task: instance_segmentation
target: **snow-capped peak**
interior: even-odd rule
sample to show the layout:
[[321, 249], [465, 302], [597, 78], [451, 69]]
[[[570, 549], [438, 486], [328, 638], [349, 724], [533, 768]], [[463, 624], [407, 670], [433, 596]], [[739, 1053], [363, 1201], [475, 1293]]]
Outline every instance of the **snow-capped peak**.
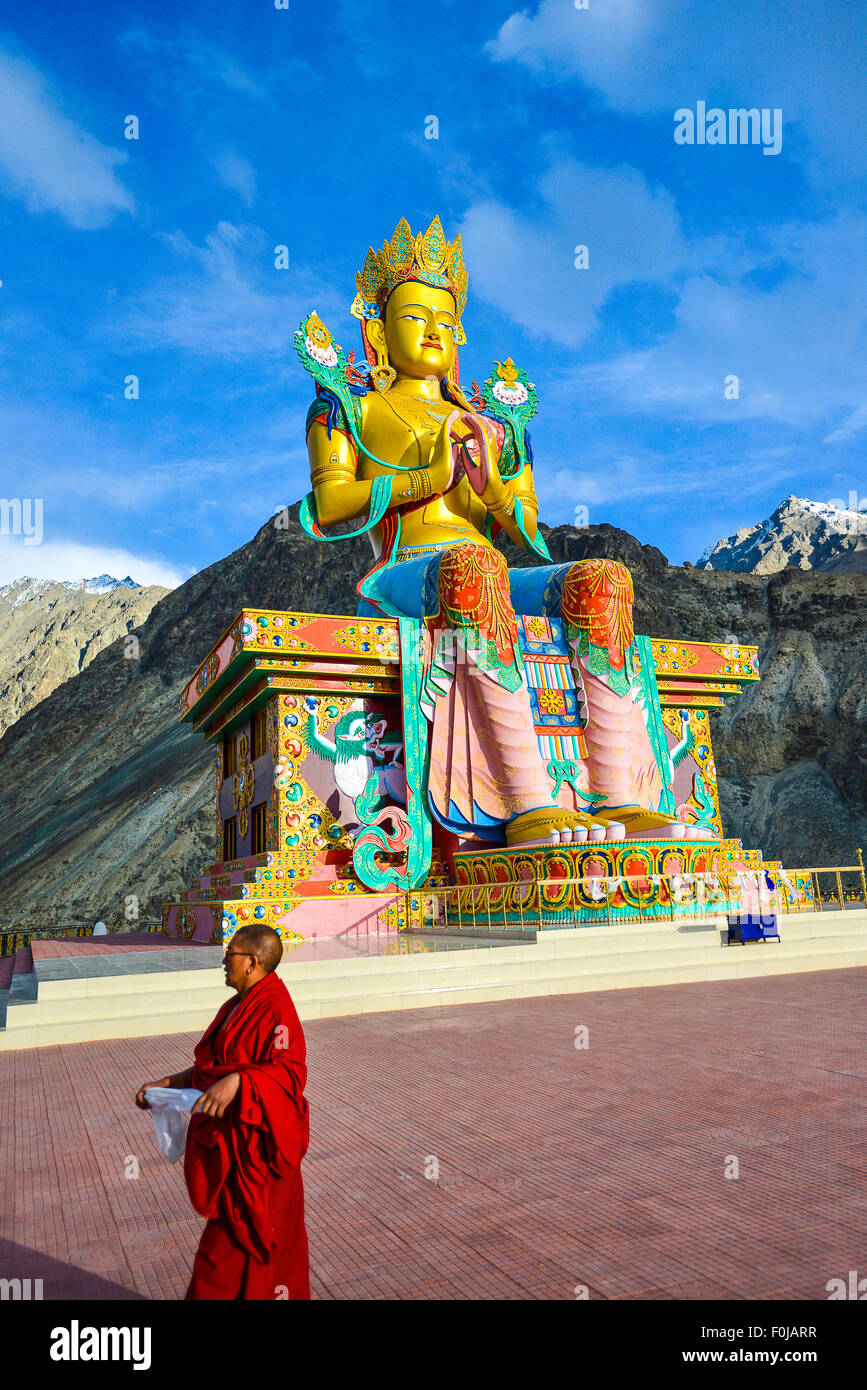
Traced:
[[841, 499], [819, 502], [790, 495], [772, 512], [770, 518], [743, 528], [704, 550], [697, 564], [706, 569], [769, 573], [789, 568], [847, 572], [865, 572], [867, 568], [867, 502], [861, 503], [856, 492], [850, 492], [847, 506]]
[[122, 580], [118, 580], [106, 574], [91, 578], [74, 581], [40, 579], [24, 576], [11, 581], [0, 587], [0, 594], [7, 608], [13, 608], [36, 599], [47, 590], [58, 584], [70, 591], [96, 596], [112, 592], [117, 589], [123, 588], [133, 591], [140, 589], [141, 585], [128, 576]]
[[118, 580], [107, 574], [102, 575], [78, 582], [72, 582], [66, 581], [66, 587], [75, 589], [83, 588], [84, 592], [91, 594], [101, 594], [122, 587], [132, 590], [142, 587], [128, 576], [122, 580]]
[[782, 511], [786, 509], [792, 510], [797, 508], [817, 516], [827, 521], [832, 525], [842, 520], [846, 526], [851, 526], [854, 521], [863, 520], [867, 505], [857, 508], [839, 506], [832, 502], [820, 502], [789, 495], [777, 510]]

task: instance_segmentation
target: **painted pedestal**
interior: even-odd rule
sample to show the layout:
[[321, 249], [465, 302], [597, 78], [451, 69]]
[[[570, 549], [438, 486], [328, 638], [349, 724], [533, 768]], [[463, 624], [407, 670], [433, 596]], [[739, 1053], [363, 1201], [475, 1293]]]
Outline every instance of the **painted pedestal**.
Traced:
[[[425, 797], [426, 727], [418, 712], [418, 629], [410, 622], [244, 609], [182, 690], [179, 712], [215, 749], [215, 861], [179, 898], [163, 907], [163, 932], [197, 941], [223, 942], [243, 923], [268, 923], [287, 941], [425, 925], [435, 897], [437, 925], [465, 919], [484, 896], [486, 924], [511, 927], [532, 916], [552, 926], [619, 917], [673, 915], [703, 891], [708, 912], [736, 911], [742, 903], [736, 875], [780, 870], [723, 836], [710, 731], [710, 711], [758, 678], [755, 648], [643, 639], [646, 667], [652, 662], [652, 716], [666, 801], [675, 828], [662, 837], [512, 850], [453, 840], [430, 822]], [[533, 658], [530, 624], [548, 621], [525, 619], [528, 678], [533, 690], [534, 729], [543, 756], [550, 756], [551, 739], [568, 737], [567, 713], [552, 711], [556, 672], [544, 655]], [[808, 887], [788, 881], [789, 901], [802, 900]]]

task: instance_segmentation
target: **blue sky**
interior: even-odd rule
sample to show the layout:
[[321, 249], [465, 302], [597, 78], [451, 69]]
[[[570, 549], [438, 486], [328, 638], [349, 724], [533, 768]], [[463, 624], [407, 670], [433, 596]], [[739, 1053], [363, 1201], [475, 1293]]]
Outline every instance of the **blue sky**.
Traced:
[[[359, 0], [208, 3], [0, 7], [0, 493], [45, 499], [42, 545], [0, 536], [0, 583], [22, 574], [72, 579], [105, 571], [174, 584], [248, 540], [274, 509], [308, 489], [302, 420], [311, 392], [290, 343], [301, 316], [315, 307], [345, 347], [358, 346], [358, 326], [348, 312], [363, 254], [407, 215], [415, 231], [438, 211], [450, 237], [462, 231], [470, 280], [462, 380], [487, 377], [493, 359], [511, 355], [535, 381], [542, 404], [532, 432], [543, 520], [570, 521], [578, 506], [657, 545], [676, 563], [768, 513], [789, 492], [823, 501], [867, 494], [867, 43], [862, 0], [753, 0], [748, 6], [692, 0], [531, 0], [524, 6], [439, 0], [435, 7]], [[781, 109], [783, 150], [767, 157], [759, 146], [676, 145], [674, 110], [697, 104]], [[140, 139], [124, 140], [124, 117], [139, 117]], [[289, 245], [289, 270], [274, 268], [275, 245]], [[140, 377], [140, 399], [124, 399], [126, 375]], [[589, 269], [574, 268], [574, 246], [589, 246]], [[429, 115], [439, 118], [439, 139], [424, 138]], [[725, 398], [728, 375], [739, 377], [739, 398]]]

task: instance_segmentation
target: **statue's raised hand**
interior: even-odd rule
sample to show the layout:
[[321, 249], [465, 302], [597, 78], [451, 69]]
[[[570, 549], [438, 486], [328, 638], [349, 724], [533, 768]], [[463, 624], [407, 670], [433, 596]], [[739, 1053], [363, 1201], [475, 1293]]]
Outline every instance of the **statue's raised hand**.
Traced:
[[467, 431], [459, 429], [459, 423], [462, 418], [461, 411], [455, 410], [450, 413], [441, 426], [434, 441], [427, 467], [433, 496], [442, 496], [453, 488], [460, 479], [461, 471], [459, 452]]
[[498, 493], [503, 489], [498, 469], [499, 443], [491, 423], [474, 413], [455, 410], [444, 420], [434, 442], [428, 467], [433, 495], [442, 495], [458, 484], [463, 476], [467, 477], [473, 489], [480, 497], [493, 492]]
[[464, 471], [473, 489], [479, 497], [486, 498], [499, 495], [503, 489], [498, 466], [499, 446], [496, 434], [490, 422], [480, 415], [464, 412], [460, 418], [463, 429], [463, 449], [462, 454], [465, 464]]

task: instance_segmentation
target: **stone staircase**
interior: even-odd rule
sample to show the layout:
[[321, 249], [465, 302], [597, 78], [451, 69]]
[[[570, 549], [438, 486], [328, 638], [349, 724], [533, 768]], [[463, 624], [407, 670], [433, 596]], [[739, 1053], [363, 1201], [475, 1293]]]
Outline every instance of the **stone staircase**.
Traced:
[[34, 1002], [37, 998], [37, 985], [31, 949], [29, 946], [19, 949], [13, 956], [0, 958], [0, 1029], [4, 1029], [9, 1006], [25, 1002]]
[[[535, 940], [505, 944], [467, 943], [468, 949], [430, 951], [422, 938], [402, 937], [400, 953], [336, 959], [294, 960], [290, 953], [280, 969], [302, 1020], [497, 1000], [867, 966], [867, 909], [784, 916], [779, 927], [783, 941], [727, 946], [724, 918], [692, 922], [633, 923], [568, 930], [540, 930]], [[110, 1038], [202, 1031], [227, 996], [216, 948], [212, 948], [214, 966], [183, 968], [162, 965], [153, 973], [123, 973], [40, 980], [40, 962], [35, 965], [36, 997], [9, 1003], [5, 1030], [0, 1030], [0, 1051]]]
[[[306, 864], [297, 869], [290, 854], [259, 855], [237, 863], [244, 866], [227, 870], [219, 865], [194, 878], [191, 886], [180, 893], [180, 901], [185, 903], [206, 902], [241, 902], [247, 899], [281, 899], [298, 892], [306, 896], [327, 895], [330, 885], [338, 881], [338, 868], [351, 863], [350, 854], [340, 858], [332, 852], [327, 862]], [[265, 861], [268, 857], [274, 862], [270, 865]]]

